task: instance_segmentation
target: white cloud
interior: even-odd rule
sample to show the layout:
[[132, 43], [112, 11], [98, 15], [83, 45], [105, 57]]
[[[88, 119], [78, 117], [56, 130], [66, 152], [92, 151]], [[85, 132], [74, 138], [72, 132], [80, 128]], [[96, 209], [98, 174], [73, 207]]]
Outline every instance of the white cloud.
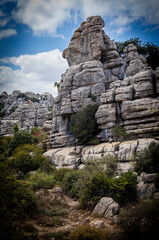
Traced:
[[3, 65], [0, 68], [0, 85], [1, 91], [6, 91], [11, 92], [16, 89], [23, 91], [32, 91], [36, 93], [50, 92], [55, 96], [57, 95], [57, 91], [54, 87], [54, 82], [59, 82], [61, 78], [61, 74], [65, 71], [68, 66], [66, 61], [62, 57], [62, 53], [57, 49], [54, 50], [47, 52], [39, 53], [35, 55], [22, 55], [18, 57], [12, 57], [0, 59], [0, 61], [3, 63], [1, 64], [8, 63], [18, 66], [21, 69], [16, 69], [14, 70], [10, 67]]
[[9, 37], [17, 34], [16, 30], [14, 29], [4, 29], [6, 30], [1, 30], [0, 33], [0, 39]]
[[130, 24], [133, 20], [143, 19], [145, 24], [159, 24], [159, 1], [157, 0], [107, 0], [69, 0], [17, 0], [17, 9], [14, 13], [14, 17], [23, 23], [28, 25], [33, 31], [35, 35], [43, 34], [58, 35], [58, 27], [62, 26], [65, 21], [71, 21], [72, 12], [74, 12], [74, 20], [76, 23], [77, 15], [85, 19], [89, 16], [94, 15], [100, 15], [107, 19], [111, 19], [111, 24], [116, 27], [121, 27]]

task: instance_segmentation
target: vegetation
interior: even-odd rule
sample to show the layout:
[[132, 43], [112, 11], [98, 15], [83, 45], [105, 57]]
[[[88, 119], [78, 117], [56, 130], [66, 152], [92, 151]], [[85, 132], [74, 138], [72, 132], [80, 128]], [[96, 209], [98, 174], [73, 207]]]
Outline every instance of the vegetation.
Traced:
[[34, 146], [36, 145], [24, 144], [26, 145], [21, 145], [17, 147], [13, 153], [13, 158], [12, 163], [15, 168], [19, 171], [21, 171], [25, 174], [28, 172], [33, 171], [37, 169], [42, 166], [43, 162], [44, 164], [45, 159], [42, 155], [42, 150], [38, 147]]
[[59, 91], [60, 86], [60, 82], [58, 83], [59, 82], [55, 82], [54, 85], [55, 88], [56, 86]]
[[80, 226], [74, 229], [66, 239], [69, 240], [83, 240], [81, 239], [86, 240], [102, 240], [107, 239], [107, 236], [106, 232], [100, 229], [98, 229], [94, 227], [92, 227], [88, 225], [82, 225], [84, 226]]
[[10, 110], [9, 114], [12, 114], [14, 111], [15, 113], [15, 111], [17, 107], [13, 106]]
[[90, 92], [88, 95], [88, 98], [90, 98], [94, 101], [96, 101], [96, 99], [97, 97]]
[[14, 134], [18, 132], [19, 130], [17, 122], [14, 127]]
[[123, 127], [118, 125], [114, 127], [113, 130], [113, 137], [115, 141], [122, 141], [129, 140], [131, 137], [131, 135], [127, 133]]
[[5, 162], [0, 162], [0, 239], [7, 240], [26, 239], [30, 239], [25, 237], [22, 230], [20, 226], [20, 223], [21, 219], [25, 217], [29, 212], [35, 204], [35, 198], [30, 189], [29, 185], [24, 181], [18, 181], [13, 173], [13, 172], [9, 165]]
[[39, 170], [37, 171], [36, 171], [28, 175], [26, 179], [31, 183], [31, 186], [33, 190], [39, 189], [42, 188], [47, 188], [45, 189], [53, 188], [55, 186], [56, 182], [54, 174], [51, 173], [49, 174], [43, 171]]
[[119, 224], [123, 231], [123, 235], [122, 239], [130, 239], [128, 240], [141, 239], [146, 240], [153, 239], [157, 240], [159, 237], [159, 227], [158, 229], [159, 221], [159, 201], [155, 200], [151, 201], [147, 201], [141, 202], [135, 205], [129, 205], [126, 207], [124, 209], [121, 213], [119, 217]]
[[73, 115], [71, 119], [70, 128], [71, 131], [81, 144], [88, 144], [91, 139], [97, 134], [98, 130], [97, 123], [96, 124], [95, 114], [98, 108], [98, 105], [96, 104], [92, 105], [88, 105], [85, 109], [81, 110]]
[[30, 98], [26, 95], [24, 93], [20, 93], [17, 97], [17, 99], [20, 98], [24, 98], [25, 100], [26, 101], [31, 100], [33, 102], [39, 102], [39, 99], [38, 99], [34, 97]]
[[137, 158], [137, 162], [135, 167], [135, 171], [139, 173], [140, 175], [143, 172], [149, 173], [153, 173], [155, 172], [159, 173], [159, 160], [158, 162], [159, 156], [159, 144], [154, 142], [153, 142], [148, 146], [149, 147], [145, 149], [143, 153], [138, 155]]
[[27, 144], [32, 144], [33, 139], [31, 135], [32, 134], [30, 134], [24, 130], [23, 130], [16, 132], [13, 137], [10, 144], [10, 152], [12, 153], [16, 148], [17, 147], [20, 145]]
[[125, 47], [131, 43], [132, 43], [136, 46], [139, 53], [140, 54], [142, 54], [147, 57], [146, 58], [149, 66], [151, 66], [154, 71], [159, 65], [159, 46], [152, 43], [153, 42], [142, 43], [142, 41], [138, 38], [132, 38], [124, 42], [116, 42], [117, 48], [120, 54], [123, 54], [123, 51]]

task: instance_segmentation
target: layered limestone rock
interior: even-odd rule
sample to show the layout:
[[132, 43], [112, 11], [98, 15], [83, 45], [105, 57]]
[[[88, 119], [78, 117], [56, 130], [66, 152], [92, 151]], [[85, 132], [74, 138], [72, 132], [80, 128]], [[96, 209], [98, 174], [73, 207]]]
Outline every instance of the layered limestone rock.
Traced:
[[12, 134], [14, 131], [14, 127], [16, 123], [17, 123], [20, 130], [25, 130], [30, 131], [32, 127], [37, 126], [42, 127], [42, 126], [46, 120], [46, 116], [48, 112], [48, 108], [52, 106], [53, 104], [54, 99], [51, 94], [47, 93], [41, 94], [37, 94], [30, 92], [21, 93], [20, 91], [16, 90], [12, 92], [14, 93], [8, 95], [5, 91], [0, 96], [0, 103], [2, 107], [1, 109], [0, 130], [0, 135]]
[[55, 100], [52, 116], [52, 130], [50, 130], [50, 121], [44, 126], [49, 128], [50, 138], [50, 147], [54, 148], [67, 146], [75, 144], [75, 140], [70, 131], [70, 120], [72, 115], [88, 105], [98, 103], [100, 106], [96, 114], [97, 122], [99, 126], [100, 132], [97, 137], [102, 141], [109, 141], [112, 137], [112, 129], [117, 125], [124, 126], [129, 133], [138, 137], [159, 137], [159, 116], [158, 112], [159, 106], [159, 101], [157, 97], [159, 89], [159, 70], [154, 71], [149, 67], [147, 67], [146, 58], [138, 54], [137, 49], [133, 44], [129, 44], [124, 50], [124, 54], [119, 56], [116, 45], [105, 33], [102, 29], [104, 26], [104, 22], [100, 16], [94, 16], [81, 23], [80, 27], [76, 30], [69, 44], [68, 48], [64, 50], [63, 57], [67, 59], [69, 66], [67, 70], [62, 76], [58, 96]]
[[44, 153], [44, 156], [48, 158], [52, 164], [54, 164], [57, 168], [62, 167], [69, 167], [73, 168], [78, 167], [80, 170], [88, 160], [99, 160], [106, 156], [111, 155], [117, 159], [117, 171], [119, 174], [122, 170], [122, 172], [126, 172], [129, 170], [133, 170], [135, 161], [135, 156], [139, 153], [143, 153], [144, 149], [148, 147], [151, 142], [158, 142], [154, 139], [151, 138], [147, 139], [140, 139], [128, 141], [121, 142], [103, 143], [100, 144], [95, 146], [85, 146], [67, 147], [61, 148], [51, 149]]

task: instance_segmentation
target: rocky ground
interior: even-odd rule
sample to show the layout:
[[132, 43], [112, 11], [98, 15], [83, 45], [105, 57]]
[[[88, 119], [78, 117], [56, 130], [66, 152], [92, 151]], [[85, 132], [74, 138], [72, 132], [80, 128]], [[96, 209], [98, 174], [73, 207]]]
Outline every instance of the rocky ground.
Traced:
[[97, 217], [99, 218], [93, 216], [91, 211], [80, 209], [78, 201], [73, 200], [61, 192], [61, 189], [56, 188], [54, 189], [46, 190], [42, 189], [36, 192], [36, 194], [38, 201], [38, 206], [37, 214], [31, 218], [26, 221], [23, 225], [26, 232], [31, 233], [37, 233], [40, 240], [47, 239], [52, 239], [51, 237], [60, 232], [67, 232], [73, 229], [79, 225], [85, 225], [87, 224], [98, 228], [107, 229], [110, 231], [117, 231], [115, 221], [101, 217]]

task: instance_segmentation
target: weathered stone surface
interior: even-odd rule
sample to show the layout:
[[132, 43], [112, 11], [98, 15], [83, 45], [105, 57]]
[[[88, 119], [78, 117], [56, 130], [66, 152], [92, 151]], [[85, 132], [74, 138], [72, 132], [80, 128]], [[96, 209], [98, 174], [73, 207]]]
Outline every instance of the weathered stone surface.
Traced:
[[110, 218], [117, 214], [119, 211], [119, 204], [115, 202], [112, 198], [108, 197], [105, 197], [101, 198], [97, 205], [95, 207], [93, 211], [93, 215], [98, 216], [103, 216], [107, 218]]
[[119, 146], [118, 161], [132, 161], [134, 160], [134, 156], [137, 150], [138, 141], [137, 140], [134, 140], [130, 141], [122, 142]]
[[[53, 104], [54, 99], [51, 94], [47, 93], [41, 94], [37, 94], [30, 92], [21, 93], [20, 91], [16, 90], [11, 94], [9, 95], [6, 93], [2, 93], [2, 95], [0, 95], [0, 104], [2, 104], [3, 108], [2, 107], [1, 114], [3, 111], [4, 115], [0, 121], [0, 135], [13, 134], [14, 130], [14, 126], [17, 122], [19, 130], [24, 130], [31, 131], [31, 127], [37, 126], [42, 127], [43, 124], [46, 120], [46, 116], [48, 112], [48, 108], [52, 106]], [[26, 102], [26, 99], [30, 99], [28, 100]]]

